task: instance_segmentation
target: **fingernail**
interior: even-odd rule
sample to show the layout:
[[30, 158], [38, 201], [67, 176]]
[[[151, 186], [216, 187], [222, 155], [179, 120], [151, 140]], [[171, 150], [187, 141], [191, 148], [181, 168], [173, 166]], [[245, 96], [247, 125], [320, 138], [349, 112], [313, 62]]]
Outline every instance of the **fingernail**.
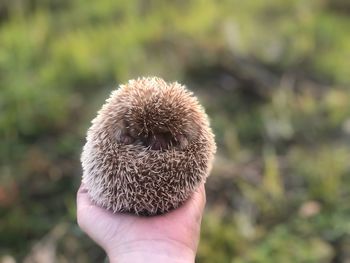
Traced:
[[79, 192], [82, 193], [86, 193], [89, 191], [83, 186], [85, 185], [81, 185], [79, 189]]

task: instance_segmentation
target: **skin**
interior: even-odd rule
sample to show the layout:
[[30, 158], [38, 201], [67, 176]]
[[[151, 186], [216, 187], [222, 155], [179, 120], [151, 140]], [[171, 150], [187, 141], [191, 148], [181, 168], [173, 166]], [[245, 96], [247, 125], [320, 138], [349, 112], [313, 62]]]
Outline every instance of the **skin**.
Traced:
[[107, 210], [94, 205], [90, 200], [86, 189], [81, 185], [77, 195], [77, 220], [80, 227], [86, 234], [105, 250], [111, 263], [120, 262], [157, 262], [194, 262], [199, 240], [201, 221], [206, 199], [204, 185], [201, 185], [198, 189], [188, 201], [178, 208], [164, 215], [149, 217], [141, 217], [129, 214], [118, 213], [114, 214]]

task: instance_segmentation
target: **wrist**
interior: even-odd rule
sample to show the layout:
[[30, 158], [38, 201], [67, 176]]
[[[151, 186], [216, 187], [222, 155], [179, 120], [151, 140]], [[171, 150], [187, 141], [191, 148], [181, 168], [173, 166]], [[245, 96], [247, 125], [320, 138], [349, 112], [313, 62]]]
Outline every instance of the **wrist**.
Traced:
[[176, 241], [170, 241], [147, 240], [143, 241], [138, 241], [112, 247], [106, 250], [110, 263], [114, 263], [133, 262], [138, 263], [147, 262], [153, 262], [157, 263], [159, 262], [180, 263], [192, 263], [195, 261], [195, 257], [196, 251], [185, 245]]

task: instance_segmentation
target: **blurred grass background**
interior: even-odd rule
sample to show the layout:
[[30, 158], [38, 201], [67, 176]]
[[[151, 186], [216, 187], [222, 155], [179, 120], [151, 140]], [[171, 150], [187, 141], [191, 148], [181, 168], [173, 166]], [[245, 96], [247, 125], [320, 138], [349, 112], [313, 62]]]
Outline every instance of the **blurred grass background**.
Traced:
[[214, 0], [169, 1], [159, 0], [130, 1], [90, 0], [1, 0], [0, 5], [0, 262], [102, 262], [105, 254], [80, 231], [75, 222], [75, 192], [79, 184], [81, 173], [79, 157], [87, 128], [106, 97], [118, 84], [139, 76], [156, 75], [171, 81], [177, 80], [192, 89], [206, 107], [216, 135], [218, 153], [212, 174], [207, 183], [208, 205], [203, 221], [201, 238], [197, 262], [265, 263], [270, 262], [350, 262], [350, 3], [346, 0], [276, 0], [260, 1]]

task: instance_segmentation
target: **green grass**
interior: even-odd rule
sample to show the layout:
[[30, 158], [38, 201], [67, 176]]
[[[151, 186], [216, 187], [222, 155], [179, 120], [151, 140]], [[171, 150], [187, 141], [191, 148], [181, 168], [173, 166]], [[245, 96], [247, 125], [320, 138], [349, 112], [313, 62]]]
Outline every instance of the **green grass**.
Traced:
[[[32, 246], [57, 229], [65, 229], [57, 242], [57, 262], [96, 262], [104, 259], [104, 253], [84, 235], [75, 224], [75, 191], [79, 183], [81, 172], [79, 157], [88, 124], [111, 90], [128, 79], [144, 75], [155, 75], [185, 83], [198, 95], [210, 116], [218, 145], [218, 153], [212, 174], [207, 183], [208, 203], [202, 226], [202, 235], [198, 253], [198, 262], [344, 262], [349, 259], [350, 219], [350, 167], [349, 163], [350, 109], [350, 30], [349, 5], [344, 0], [328, 1], [273, 0], [269, 1], [208, 0], [178, 1], [92, 1], [21, 0], [0, 2], [0, 256], [9, 255], [20, 261], [30, 252]], [[311, 203], [319, 207], [312, 214], [305, 214], [304, 209]]]

